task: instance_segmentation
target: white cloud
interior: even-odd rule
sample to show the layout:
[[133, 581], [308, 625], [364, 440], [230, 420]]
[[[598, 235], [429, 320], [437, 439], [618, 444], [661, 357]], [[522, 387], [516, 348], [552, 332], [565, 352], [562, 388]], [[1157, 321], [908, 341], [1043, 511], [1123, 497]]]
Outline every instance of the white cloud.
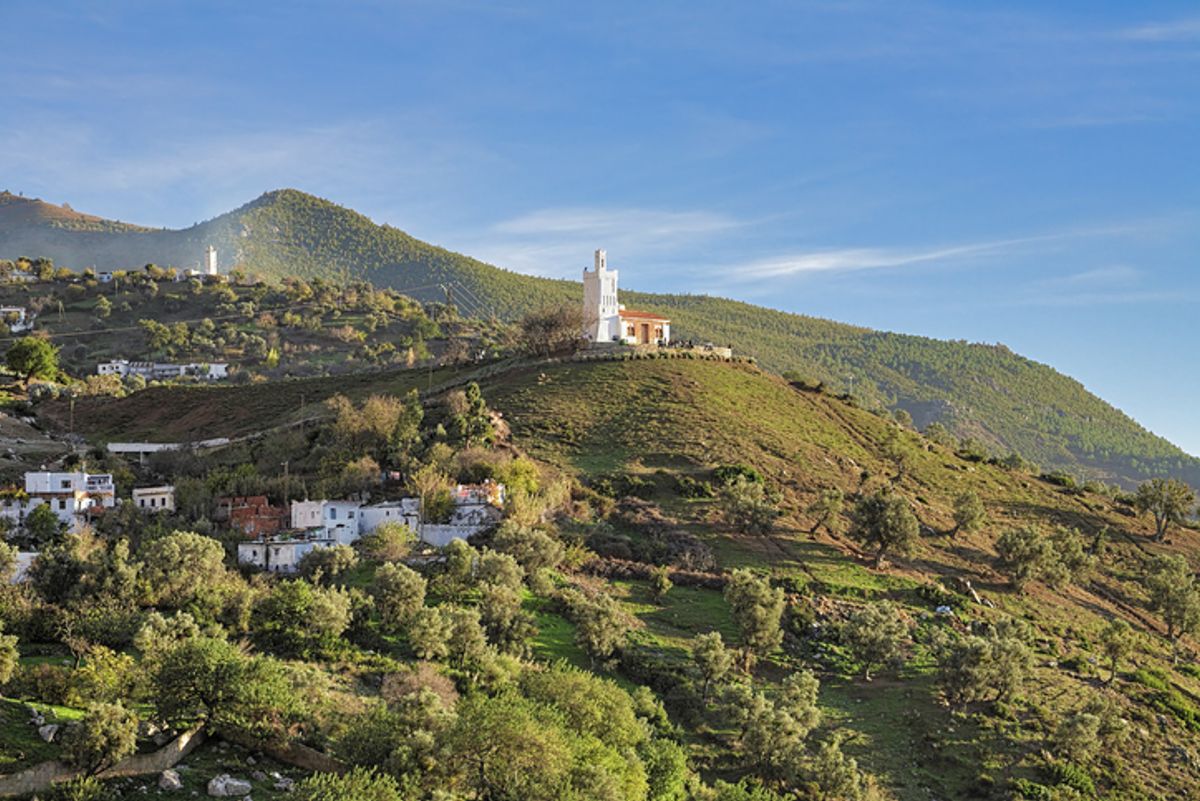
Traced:
[[846, 248], [811, 251], [768, 258], [735, 266], [730, 271], [743, 279], [767, 279], [807, 273], [850, 271], [901, 267], [915, 264], [938, 262], [994, 254], [1034, 242], [1046, 240], [1051, 237], [1029, 237], [1025, 238], [921, 249], [901, 248]]
[[1177, 42], [1200, 41], [1200, 16], [1164, 22], [1150, 23], [1125, 29], [1120, 32], [1121, 38], [1135, 41], [1152, 42]]
[[676, 211], [641, 208], [569, 207], [534, 211], [495, 224], [481, 237], [456, 245], [460, 249], [492, 263], [523, 272], [552, 277], [577, 277], [580, 269], [589, 264], [592, 251], [597, 248], [608, 249], [612, 266], [677, 259], [718, 235], [748, 224], [731, 216], [709, 211]]

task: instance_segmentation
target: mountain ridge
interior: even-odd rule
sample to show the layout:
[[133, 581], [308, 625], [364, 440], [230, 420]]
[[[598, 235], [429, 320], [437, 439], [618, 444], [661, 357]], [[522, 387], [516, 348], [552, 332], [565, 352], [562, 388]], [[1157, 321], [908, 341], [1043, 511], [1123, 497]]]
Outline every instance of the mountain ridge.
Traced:
[[[848, 389], [848, 376], [854, 375], [854, 396], [863, 405], [906, 410], [922, 428], [936, 422], [994, 452], [1014, 451], [1049, 468], [1129, 485], [1151, 476], [1171, 474], [1200, 486], [1200, 461], [1091, 393], [1077, 380], [1001, 346], [879, 331], [705, 295], [649, 293], [622, 290], [624, 301], [672, 316], [675, 337], [731, 344], [773, 371], [799, 375], [841, 391]], [[295, 188], [267, 192], [232, 211], [184, 229], [151, 229], [110, 221], [47, 204], [42, 217], [22, 220], [0, 208], [0, 257], [41, 256], [76, 267], [135, 268], [149, 262], [180, 267], [196, 266], [205, 245], [215, 245], [224, 270], [237, 266], [272, 279], [288, 277], [362, 280], [404, 291], [426, 301], [444, 299], [443, 287], [450, 287], [466, 312], [512, 320], [537, 307], [579, 300], [578, 282], [523, 275], [423, 241], [404, 231]]]

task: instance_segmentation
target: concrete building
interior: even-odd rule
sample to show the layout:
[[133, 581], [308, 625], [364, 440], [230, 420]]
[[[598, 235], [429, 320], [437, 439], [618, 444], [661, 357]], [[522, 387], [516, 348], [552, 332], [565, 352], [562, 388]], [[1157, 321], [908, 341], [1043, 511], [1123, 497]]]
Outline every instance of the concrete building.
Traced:
[[216, 362], [208, 363], [161, 363], [145, 361], [131, 361], [122, 359], [98, 364], [97, 375], [116, 375], [122, 378], [130, 376], [140, 376], [148, 380], [171, 380], [192, 377], [204, 380], [220, 380], [228, 377], [228, 364]]
[[372, 532], [382, 524], [390, 522], [405, 525], [415, 532], [420, 531], [420, 501], [416, 498], [406, 498], [396, 501], [392, 501], [361, 507], [360, 512], [360, 533], [364, 534]]
[[238, 543], [237, 554], [239, 563], [252, 565], [269, 572], [282, 573], [294, 573], [301, 559], [315, 548], [330, 547], [336, 543], [326, 540], [302, 537], [281, 536]]
[[26, 472], [24, 493], [9, 493], [0, 503], [0, 514], [19, 525], [35, 507], [46, 504], [63, 523], [74, 529], [80, 527], [86, 514], [115, 506], [115, 487], [111, 474], [91, 474], [81, 472]]
[[606, 250], [599, 249], [594, 252], [593, 270], [583, 269], [584, 296], [583, 300], [584, 334], [589, 341], [595, 343], [653, 344], [666, 345], [670, 343], [670, 319], [656, 313], [628, 310], [619, 302], [618, 285], [618, 271], [608, 269]]
[[272, 572], [291, 573], [302, 557], [315, 548], [352, 544], [384, 523], [393, 522], [408, 525], [423, 542], [442, 548], [455, 539], [465, 539], [497, 524], [501, 519], [505, 494], [504, 485], [491, 481], [477, 485], [458, 485], [453, 492], [454, 509], [448, 523], [421, 523], [419, 498], [408, 498], [365, 506], [353, 501], [296, 501], [291, 504], [290, 530], [260, 534], [249, 542], [238, 543], [238, 561]]
[[205, 250], [203, 265], [203, 272], [207, 275], [214, 276], [219, 274], [217, 252], [214, 246], [208, 245]]
[[171, 485], [164, 485], [152, 487], [136, 488], [132, 491], [132, 497], [131, 501], [138, 509], [155, 512], [175, 512], [175, 488]]
[[361, 504], [353, 501], [293, 501], [291, 507], [291, 529], [313, 533], [320, 538], [343, 544], [351, 544], [363, 533], [360, 526], [360, 514]]

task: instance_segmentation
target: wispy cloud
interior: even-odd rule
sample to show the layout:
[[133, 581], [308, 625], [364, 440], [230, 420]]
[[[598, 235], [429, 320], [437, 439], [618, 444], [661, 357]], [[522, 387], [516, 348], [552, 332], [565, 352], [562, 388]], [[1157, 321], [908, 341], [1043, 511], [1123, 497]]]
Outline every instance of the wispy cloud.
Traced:
[[1049, 235], [929, 248], [849, 248], [817, 250], [768, 258], [735, 266], [731, 270], [741, 279], [768, 279], [807, 273], [838, 272], [902, 267], [911, 265], [969, 258], [1006, 252], [1025, 245], [1059, 237]]
[[1036, 282], [1035, 286], [1041, 289], [1075, 289], [1079, 290], [1098, 289], [1107, 289], [1133, 286], [1145, 279], [1142, 271], [1127, 265], [1114, 265], [1077, 272], [1066, 275], [1047, 278]]
[[1120, 37], [1131, 41], [1154, 42], [1188, 42], [1193, 41], [1200, 42], [1200, 16], [1161, 22], [1149, 23], [1120, 30]]
[[493, 224], [482, 236], [464, 244], [465, 249], [493, 263], [523, 272], [555, 277], [576, 277], [595, 248], [606, 248], [612, 253], [614, 266], [647, 261], [669, 261], [694, 252], [693, 247], [749, 223], [725, 214], [702, 210], [681, 211], [641, 208], [570, 207], [535, 211]]

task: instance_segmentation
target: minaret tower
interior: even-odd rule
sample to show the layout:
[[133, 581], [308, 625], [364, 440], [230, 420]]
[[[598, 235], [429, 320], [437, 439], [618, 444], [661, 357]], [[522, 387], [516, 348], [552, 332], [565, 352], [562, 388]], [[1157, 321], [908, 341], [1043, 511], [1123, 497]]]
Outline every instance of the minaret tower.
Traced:
[[586, 337], [594, 342], [611, 342], [619, 338], [618, 270], [608, 270], [606, 251], [598, 248], [594, 254], [593, 270], [583, 269], [584, 295], [584, 329]]

